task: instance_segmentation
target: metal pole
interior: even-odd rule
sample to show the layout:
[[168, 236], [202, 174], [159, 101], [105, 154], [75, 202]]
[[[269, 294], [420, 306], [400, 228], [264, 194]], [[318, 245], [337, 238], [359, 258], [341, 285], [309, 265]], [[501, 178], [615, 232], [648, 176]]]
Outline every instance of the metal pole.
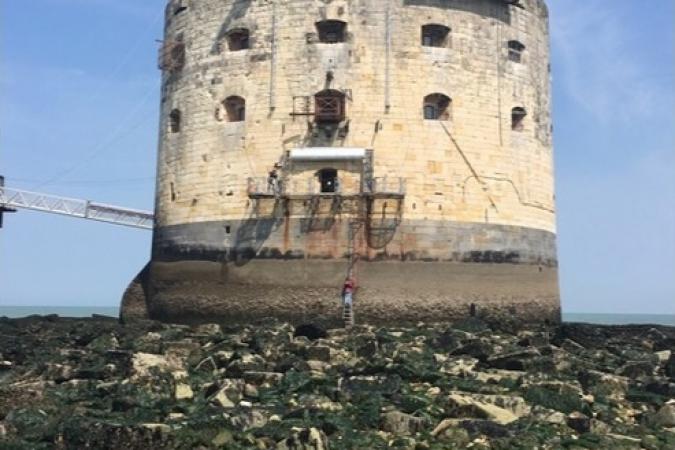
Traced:
[[16, 211], [15, 209], [9, 208], [5, 205], [4, 200], [4, 192], [5, 180], [4, 176], [0, 176], [0, 228], [4, 227], [3, 226], [3, 219], [4, 213], [15, 213]]
[[271, 44], [270, 73], [269, 96], [269, 106], [270, 110], [274, 110], [276, 107], [276, 74], [277, 52], [277, 32], [276, 28], [277, 18], [277, 10], [276, 1], [272, 5]]
[[391, 107], [390, 96], [390, 84], [391, 42], [391, 31], [390, 8], [390, 3], [388, 0], [387, 4], [385, 16], [385, 27], [386, 31], [385, 36], [385, 44], [386, 48], [385, 55], [385, 112], [388, 113]]
[[0, 176], [0, 228], [2, 228], [3, 222], [3, 214], [5, 211], [4, 203], [2, 203], [2, 199], [4, 198], [4, 194], [3, 190], [4, 186], [4, 176]]

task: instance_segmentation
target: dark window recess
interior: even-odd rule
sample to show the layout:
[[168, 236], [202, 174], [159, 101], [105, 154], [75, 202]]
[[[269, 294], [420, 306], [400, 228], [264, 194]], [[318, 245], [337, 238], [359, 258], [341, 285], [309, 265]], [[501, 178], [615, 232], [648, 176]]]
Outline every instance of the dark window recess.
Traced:
[[447, 47], [449, 39], [450, 31], [451, 31], [449, 27], [443, 25], [433, 24], [429, 24], [422, 27], [422, 45], [428, 47]]
[[450, 120], [450, 115], [451, 99], [446, 95], [438, 93], [428, 95], [424, 99], [424, 120], [440, 120], [445, 121]]
[[428, 104], [424, 106], [424, 118], [427, 120], [432, 120], [436, 119], [438, 114], [436, 106]]
[[517, 63], [521, 63], [523, 54], [525, 50], [525, 46], [520, 42], [515, 40], [508, 41], [508, 58], [509, 60]]
[[179, 133], [181, 130], [181, 113], [179, 109], [175, 109], [170, 112], [169, 117], [169, 131], [172, 133]]
[[159, 64], [158, 65], [161, 70], [165, 70], [171, 72], [176, 72], [183, 68], [185, 61], [185, 45], [181, 40], [174, 41], [165, 41], [160, 50]]
[[248, 29], [237, 29], [230, 31], [227, 35], [227, 43], [229, 51], [238, 51], [248, 49], [250, 48], [250, 37]]
[[318, 174], [321, 189], [321, 193], [333, 193], [337, 192], [337, 187], [338, 183], [337, 176], [337, 170], [333, 169], [321, 169]]
[[326, 90], [320, 92], [315, 95], [315, 118], [316, 122], [325, 123], [337, 123], [342, 122], [345, 118], [345, 96], [342, 92], [334, 90]]
[[227, 116], [228, 122], [241, 122], [245, 120], [246, 116], [246, 103], [244, 98], [237, 96], [229, 96], [223, 103]]
[[516, 107], [512, 109], [511, 117], [512, 123], [512, 130], [517, 131], [523, 131], [524, 127], [524, 120], [527, 114], [526, 110], [521, 107]]
[[175, 185], [172, 181], [170, 184], [170, 198], [173, 203], [176, 199]]
[[346, 38], [346, 29], [347, 25], [346, 22], [335, 20], [324, 20], [316, 23], [317, 30], [318, 34], [319, 42], [324, 43], [338, 43], [345, 42]]
[[189, 8], [182, 3], [184, 2], [178, 2], [174, 7], [173, 11], [173, 15], [175, 16], [180, 14], [188, 9]]

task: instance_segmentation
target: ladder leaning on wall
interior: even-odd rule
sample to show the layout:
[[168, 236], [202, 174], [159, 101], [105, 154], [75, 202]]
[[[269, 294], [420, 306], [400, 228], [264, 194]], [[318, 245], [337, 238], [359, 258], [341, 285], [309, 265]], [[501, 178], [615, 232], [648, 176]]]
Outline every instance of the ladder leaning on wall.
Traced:
[[347, 302], [343, 303], [343, 320], [345, 328], [351, 328], [355, 324], [352, 304], [348, 304]]
[[[356, 235], [363, 225], [363, 220], [360, 214], [357, 218], [353, 219], [349, 224], [348, 237], [348, 250], [349, 264], [347, 274], [347, 278], [353, 280], [355, 275], [355, 269], [358, 258], [356, 250]], [[349, 304], [343, 300], [343, 311], [342, 318], [346, 329], [354, 326], [355, 322], [353, 302], [355, 298], [351, 298], [353, 303]], [[353, 291], [353, 296], [356, 294]]]

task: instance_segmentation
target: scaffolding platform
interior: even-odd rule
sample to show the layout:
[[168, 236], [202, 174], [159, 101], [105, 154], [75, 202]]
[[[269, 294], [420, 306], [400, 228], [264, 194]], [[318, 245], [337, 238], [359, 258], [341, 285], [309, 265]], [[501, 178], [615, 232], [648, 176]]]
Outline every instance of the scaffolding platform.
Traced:
[[276, 193], [267, 178], [248, 178], [248, 197], [255, 200], [268, 199], [299, 200], [299, 201], [317, 199], [332, 199], [339, 198], [345, 200], [374, 199], [395, 199], [402, 200], [405, 196], [405, 179], [397, 177], [379, 177], [365, 182], [359, 191], [344, 191], [339, 189], [335, 192], [321, 192], [316, 182], [316, 189], [312, 189], [313, 184], [310, 182], [305, 185], [311, 187], [302, 191], [295, 188], [287, 189], [282, 182]]

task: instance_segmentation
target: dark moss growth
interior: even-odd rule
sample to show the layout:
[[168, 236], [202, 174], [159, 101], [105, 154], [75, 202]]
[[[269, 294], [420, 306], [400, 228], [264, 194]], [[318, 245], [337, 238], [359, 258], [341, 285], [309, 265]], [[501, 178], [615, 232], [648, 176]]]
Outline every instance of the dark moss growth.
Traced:
[[[673, 393], [668, 355], [651, 353], [645, 348], [662, 349], [675, 340], [675, 330], [665, 327], [599, 327], [569, 324], [556, 329], [521, 330], [513, 322], [498, 327], [487, 318], [473, 318], [457, 324], [389, 329], [360, 326], [347, 330], [327, 330], [309, 325], [298, 330], [287, 324], [269, 322], [263, 325], [222, 328], [217, 325], [186, 327], [144, 321], [124, 326], [107, 319], [74, 320], [36, 317], [19, 320], [0, 319], [0, 449], [124, 448], [129, 449], [327, 449], [464, 449], [476, 438], [472, 448], [506, 450], [540, 448], [581, 449], [675, 448], [675, 435], [652, 419]], [[571, 429], [568, 413], [584, 414], [590, 421]]]

